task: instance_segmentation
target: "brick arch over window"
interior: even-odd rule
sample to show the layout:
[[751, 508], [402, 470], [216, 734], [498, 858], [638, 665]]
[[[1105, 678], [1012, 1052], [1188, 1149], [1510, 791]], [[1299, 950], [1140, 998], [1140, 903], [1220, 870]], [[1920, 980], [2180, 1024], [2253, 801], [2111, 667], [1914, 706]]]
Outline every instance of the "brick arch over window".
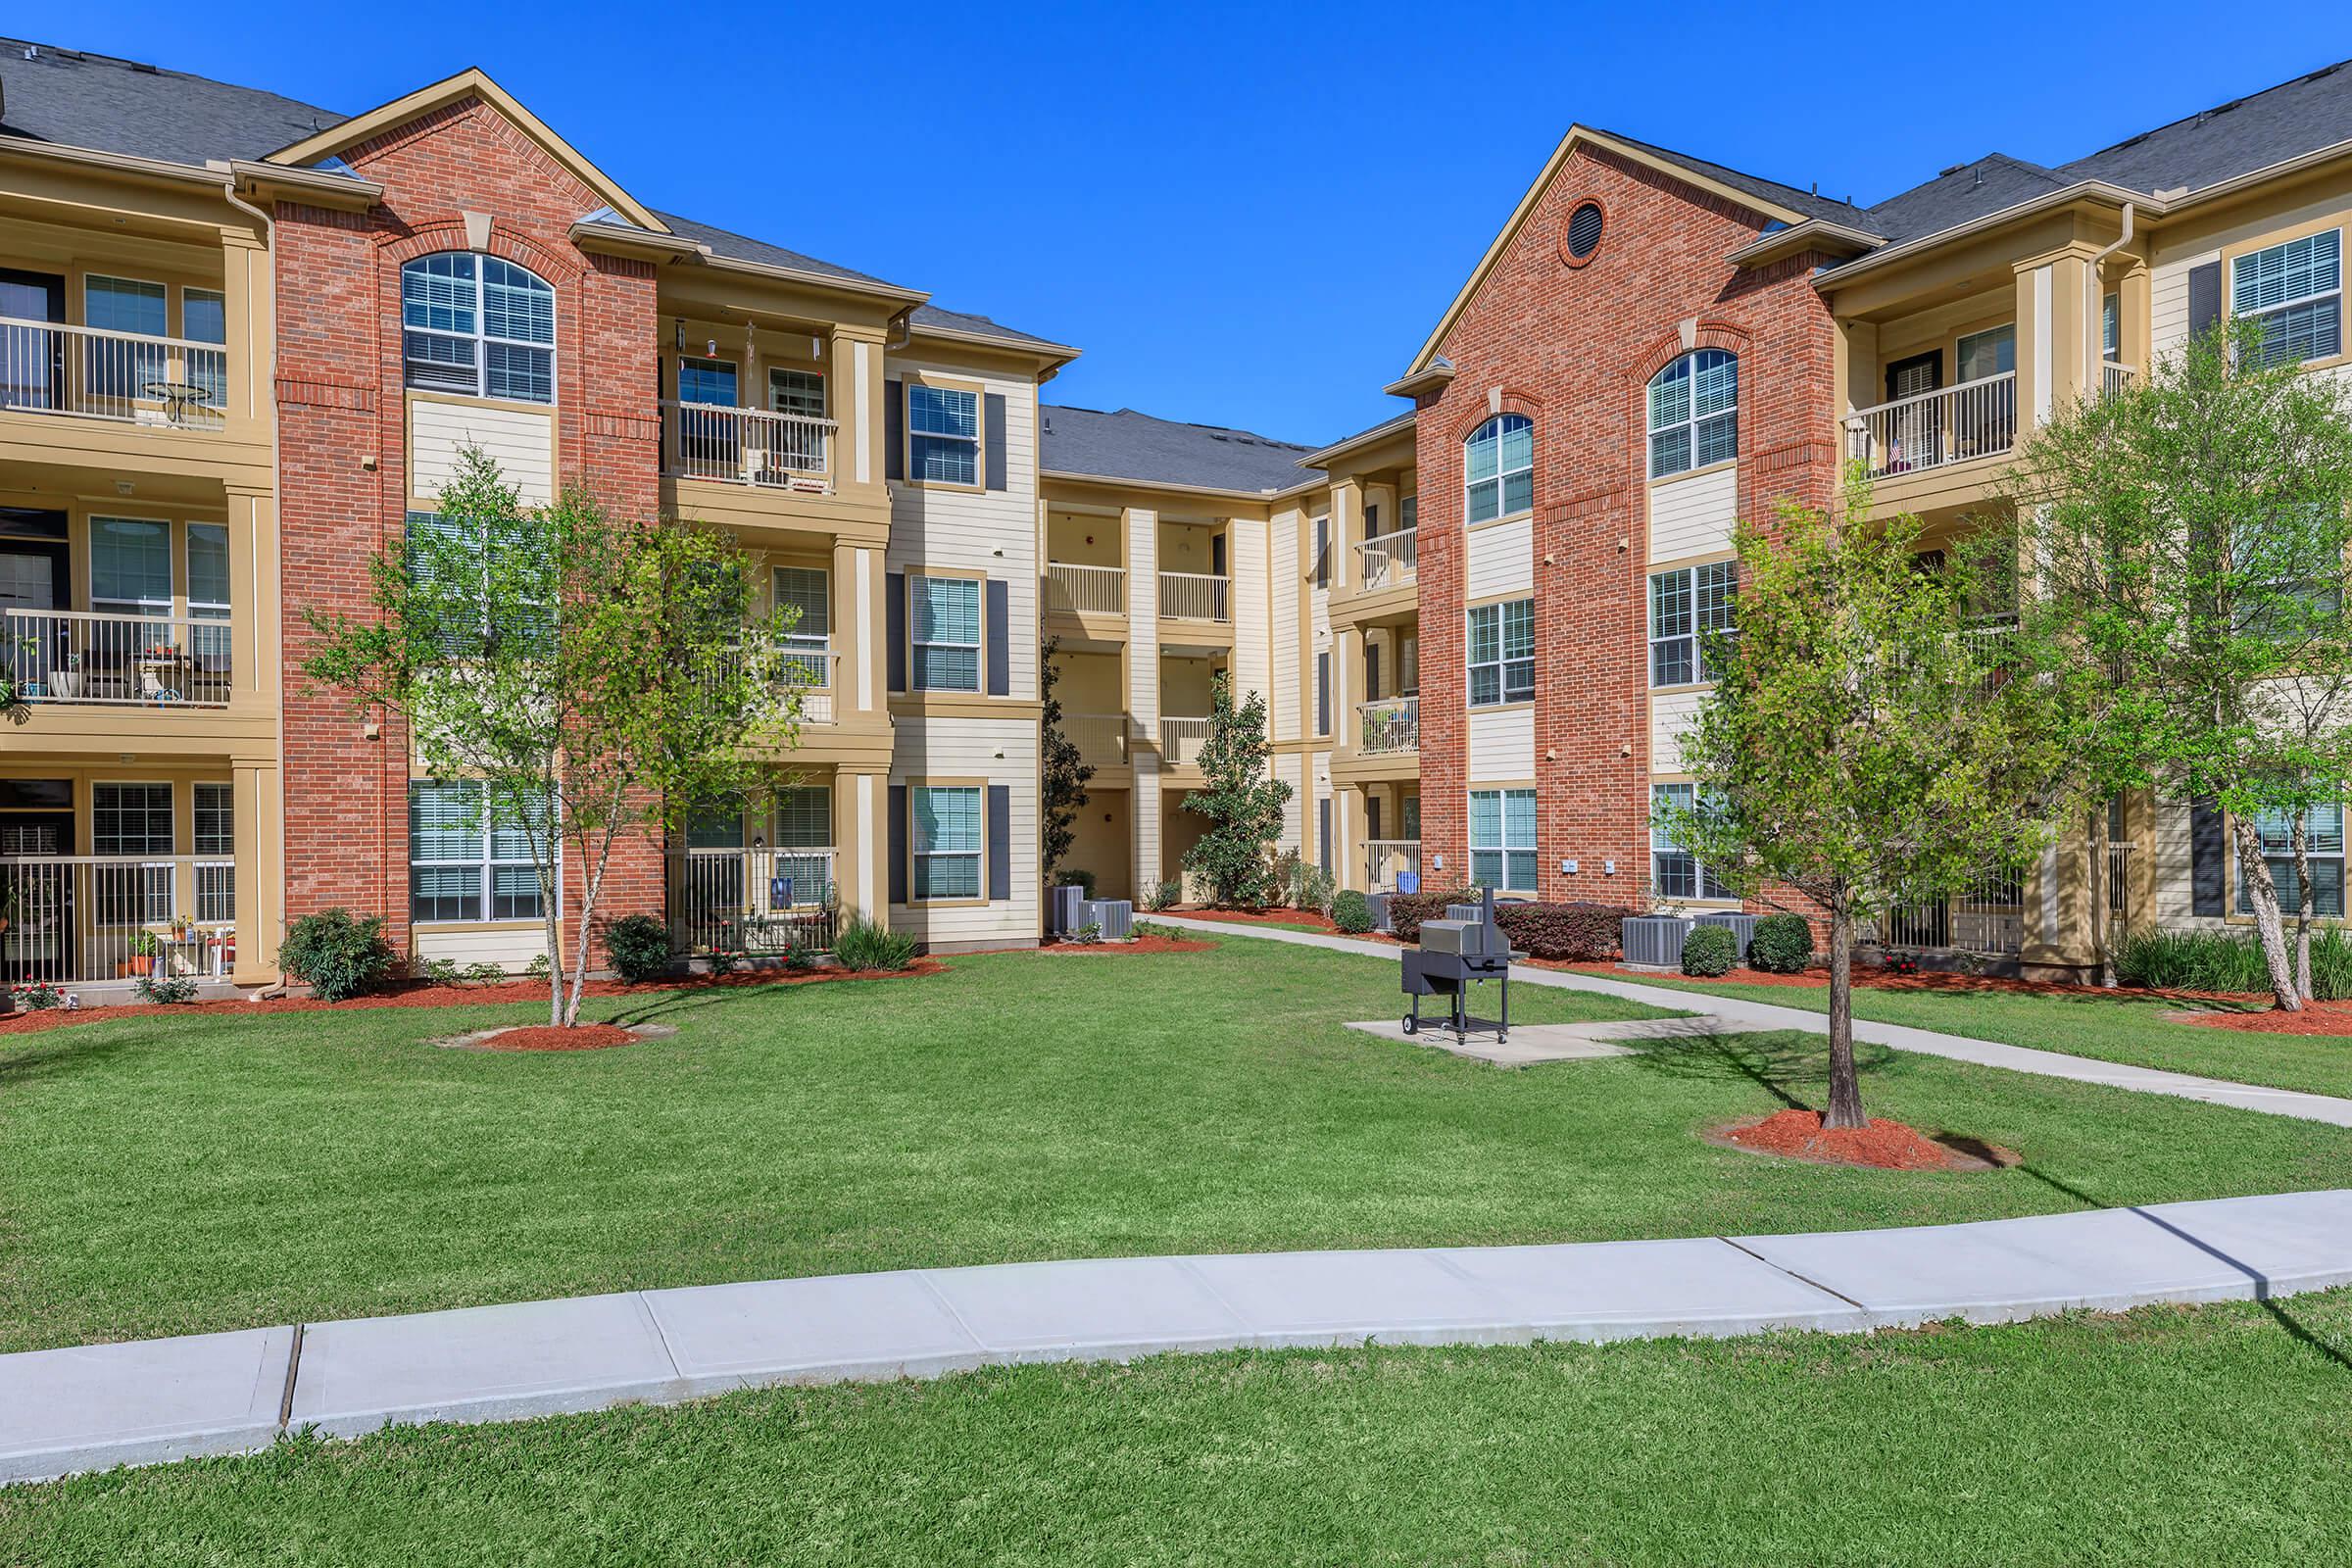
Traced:
[[1652, 378], [1674, 361], [1694, 350], [1712, 348], [1729, 352], [1746, 362], [1753, 343], [1752, 333], [1731, 322], [1702, 318], [1697, 324], [1691, 341], [1686, 344], [1679, 328], [1667, 330], [1645, 344], [1625, 368], [1624, 374], [1636, 389], [1645, 389]]
[[[493, 221], [486, 246], [480, 251], [522, 267], [560, 289], [579, 283], [588, 270], [578, 256], [568, 256], [536, 242], [530, 236]], [[376, 241], [383, 260], [394, 270], [418, 257], [445, 251], [473, 251], [462, 217], [452, 216], [410, 224], [400, 233], [383, 236]]]

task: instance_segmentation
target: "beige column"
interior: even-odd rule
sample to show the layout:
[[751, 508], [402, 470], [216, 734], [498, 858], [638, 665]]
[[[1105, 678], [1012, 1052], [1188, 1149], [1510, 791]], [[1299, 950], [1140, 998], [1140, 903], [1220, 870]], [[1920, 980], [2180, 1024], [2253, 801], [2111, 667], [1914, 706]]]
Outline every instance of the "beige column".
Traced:
[[1161, 713], [1157, 629], [1157, 514], [1152, 510], [1127, 507], [1120, 515], [1129, 605], [1125, 707], [1128, 719], [1132, 774], [1131, 826], [1135, 887], [1144, 896], [1162, 879], [1178, 873], [1174, 867], [1163, 868], [1160, 730]]
[[279, 611], [277, 519], [274, 493], [265, 486], [231, 484], [225, 485], [230, 582], [231, 702], [239, 708], [263, 708], [274, 713], [278, 706], [282, 642]]
[[[1330, 582], [1333, 592], [1347, 592], [1361, 586], [1355, 547], [1363, 539], [1362, 509], [1364, 494], [1359, 481], [1348, 478], [1336, 481], [1331, 489], [1330, 543], [1333, 559], [1330, 564]], [[1307, 549], [1312, 550], [1312, 521], [1310, 517]]]
[[282, 857], [283, 804], [281, 775], [274, 757], [232, 759], [233, 842], [236, 956], [231, 978], [239, 985], [260, 986], [276, 979], [276, 956], [284, 925], [284, 885]]
[[271, 270], [268, 249], [249, 229], [225, 227], [222, 231], [224, 334], [227, 362], [226, 431], [232, 439], [267, 444], [272, 439], [274, 323]]
[[886, 710], [887, 656], [882, 564], [879, 550], [837, 541], [832, 547], [829, 593], [833, 619], [832, 646], [837, 656], [834, 667], [836, 712], [842, 721], [880, 722]]
[[1369, 699], [1364, 689], [1364, 632], [1352, 624], [1335, 629], [1331, 653], [1331, 717], [1334, 756], [1353, 756], [1357, 751], [1361, 728], [1355, 705]]
[[832, 796], [836, 857], [836, 896], [843, 918], [856, 915], [876, 921], [888, 918], [888, 848], [887, 774], [845, 767], [836, 771]]
[[883, 485], [888, 468], [884, 447], [887, 428], [884, 354], [881, 333], [869, 328], [837, 325], [831, 333], [828, 411], [837, 425], [834, 435], [833, 482], [837, 491], [851, 494], [869, 493]]

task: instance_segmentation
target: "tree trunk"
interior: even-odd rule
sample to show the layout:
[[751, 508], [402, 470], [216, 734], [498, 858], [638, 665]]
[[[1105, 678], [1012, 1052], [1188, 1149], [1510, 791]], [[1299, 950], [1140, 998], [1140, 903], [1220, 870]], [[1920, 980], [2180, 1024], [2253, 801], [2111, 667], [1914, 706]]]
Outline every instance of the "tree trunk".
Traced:
[[2300, 1011], [2303, 1002], [2290, 966], [2275, 881], [2262, 855], [2258, 828], [2250, 816], [2232, 817], [2232, 837], [2252, 906], [2277, 1006], [2281, 1010]]
[[1865, 1128], [1869, 1121], [1863, 1108], [1853, 1050], [1851, 1004], [1852, 920], [1848, 906], [1840, 900], [1832, 905], [1830, 926], [1831, 963], [1830, 1005], [1830, 1078], [1828, 1106], [1822, 1122], [1825, 1129]]
[[2298, 997], [2306, 1003], [2315, 997], [2311, 963], [2312, 928], [2315, 910], [2308, 854], [2308, 813], [2298, 808], [2292, 820], [2291, 841], [2298, 895], [2295, 951], [2295, 980]]

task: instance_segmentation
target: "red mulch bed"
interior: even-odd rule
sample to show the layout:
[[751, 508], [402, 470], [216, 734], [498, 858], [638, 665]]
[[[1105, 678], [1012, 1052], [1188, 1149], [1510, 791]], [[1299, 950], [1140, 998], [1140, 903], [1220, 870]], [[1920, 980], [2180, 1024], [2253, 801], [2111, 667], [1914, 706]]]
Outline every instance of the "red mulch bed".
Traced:
[[1820, 1112], [1792, 1107], [1755, 1121], [1722, 1129], [1719, 1141], [1743, 1149], [1811, 1161], [1905, 1171], [1980, 1171], [2006, 1162], [1998, 1150], [1979, 1155], [1946, 1146], [1902, 1123], [1874, 1117], [1866, 1128], [1824, 1131]]
[[[539, 980], [517, 980], [498, 984], [454, 986], [416, 983], [333, 1004], [311, 998], [207, 1001], [169, 1004], [169, 1010], [214, 1014], [231, 1012], [242, 1014], [404, 1007], [438, 1007], [548, 1001], [549, 984]], [[852, 971], [835, 969], [744, 971], [722, 976], [701, 975], [638, 984], [612, 980], [589, 981], [585, 993], [593, 997], [620, 997], [710, 989], [756, 989], [825, 983], [924, 977], [948, 972], [949, 965], [937, 958], [921, 957], [901, 971]], [[37, 1032], [52, 1028], [159, 1011], [159, 1004], [133, 1004], [0, 1014], [0, 1036]]]
[[[2173, 1021], [2246, 1032], [2298, 1036], [2352, 1037], [2352, 1001], [2307, 1003], [2301, 1011], [2288, 1012], [2270, 1005], [2258, 1010], [2243, 1011], [2217, 1009], [2170, 1014]], [[2267, 997], [2252, 1000], [2270, 1002]]]
[[1129, 955], [1148, 954], [1185, 954], [1212, 951], [1217, 944], [1201, 940], [1149, 936], [1127, 942], [1080, 943], [1049, 942], [1040, 946], [1039, 952], [1055, 955], [1103, 954]]
[[[1939, 993], [2000, 993], [2052, 996], [2229, 1002], [2268, 1002], [2268, 996], [2123, 987], [2111, 989], [2075, 983], [1928, 971], [1903, 975], [1857, 964], [1852, 972], [1854, 985], [1877, 990]], [[1830, 978], [1825, 968], [1792, 975], [1739, 968], [1719, 978], [1722, 982], [1747, 985], [1827, 988]], [[1611, 962], [1533, 959], [1533, 966], [1627, 978], [1634, 981], [1676, 976], [1654, 976]]]
[[641, 1038], [617, 1024], [586, 1023], [567, 1028], [544, 1025], [509, 1029], [490, 1036], [481, 1042], [482, 1049], [503, 1052], [558, 1052], [598, 1050], [633, 1044]]
[[1178, 913], [1190, 918], [1245, 924], [1305, 924], [1337, 935], [1337, 928], [1327, 916], [1318, 911], [1284, 907], [1251, 909], [1181, 906], [1167, 912]]

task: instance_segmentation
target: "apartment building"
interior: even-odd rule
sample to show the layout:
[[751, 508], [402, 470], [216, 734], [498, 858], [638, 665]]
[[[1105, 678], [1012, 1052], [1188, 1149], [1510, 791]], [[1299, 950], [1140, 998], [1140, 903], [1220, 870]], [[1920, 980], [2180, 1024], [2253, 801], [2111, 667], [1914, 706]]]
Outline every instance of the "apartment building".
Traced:
[[[616, 504], [722, 523], [758, 558], [762, 593], [801, 612], [793, 651], [812, 677], [803, 737], [760, 798], [704, 808], [677, 843], [634, 849], [607, 908], [665, 911], [686, 948], [738, 945], [828, 906], [878, 914], [942, 951], [1037, 941], [1040, 675], [1048, 637], [1070, 728], [1097, 770], [1072, 861], [1138, 899], [1178, 873], [1201, 824], [1185, 811], [1216, 672], [1266, 698], [1275, 769], [1294, 789], [1281, 843], [1358, 889], [1475, 879], [1513, 895], [1688, 908], [1731, 902], [1707, 870], [1650, 828], [1653, 802], [1690, 788], [1675, 740], [1709, 689], [1698, 633], [1738, 623], [1732, 523], [1788, 498], [1825, 505], [1849, 459], [1938, 534], [1972, 527], [2018, 438], [2071, 398], [2099, 395], [2214, 319], [2252, 314], [2318, 372], [2342, 366], [2342, 226], [2352, 208], [2352, 76], [2333, 67], [2054, 168], [1989, 155], [1869, 206], [1595, 128], [1574, 125], [1390, 386], [1398, 414], [1321, 449], [1236, 429], [1041, 401], [1075, 348], [932, 304], [927, 294], [645, 205], [477, 71], [354, 117], [128, 62], [11, 42], [0, 46], [0, 613], [23, 720], [0, 729], [0, 870], [36, 897], [0, 942], [8, 972], [109, 981], [139, 949], [238, 984], [268, 981], [283, 920], [335, 904], [378, 915], [416, 955], [519, 965], [540, 951], [535, 890], [466, 780], [424, 778], [396, 723], [311, 690], [298, 674], [313, 614], [363, 608], [367, 559], [432, 511], [459, 448], [483, 445], [531, 499], [579, 480]], [[2199, 802], [2119, 801], [2102, 841], [2063, 841], [2033, 873], [1890, 921], [1887, 940], [1999, 965], [2063, 972], [2086, 963], [2091, 858], [2126, 924], [2238, 920], [2222, 815]], [[2341, 912], [2341, 835], [2322, 823], [2322, 907]]]

